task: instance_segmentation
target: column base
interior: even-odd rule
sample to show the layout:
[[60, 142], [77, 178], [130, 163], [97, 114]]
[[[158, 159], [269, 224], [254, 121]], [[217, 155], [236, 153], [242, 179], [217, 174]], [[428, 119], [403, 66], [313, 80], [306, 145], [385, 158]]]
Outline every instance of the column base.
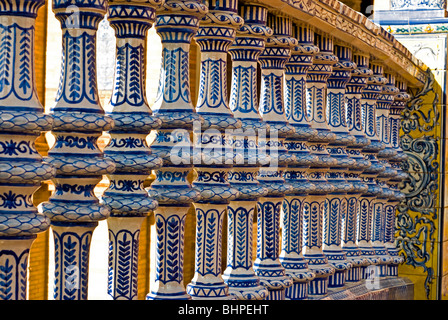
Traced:
[[[273, 297], [279, 297], [283, 296], [284, 300], [284, 292], [283, 295], [275, 291], [281, 290], [285, 291], [285, 289], [293, 285], [293, 280], [291, 277], [287, 276], [285, 270], [278, 260], [262, 261], [256, 260], [254, 264], [254, 270], [256, 274], [260, 280], [260, 284], [267, 288], [269, 290], [269, 294], [267, 300], [277, 300]], [[269, 298], [271, 295], [272, 299]]]
[[212, 283], [208, 284], [204, 283], [191, 283], [187, 285], [187, 294], [189, 294], [193, 300], [235, 300], [235, 297], [229, 294], [229, 289], [227, 285], [223, 283]]

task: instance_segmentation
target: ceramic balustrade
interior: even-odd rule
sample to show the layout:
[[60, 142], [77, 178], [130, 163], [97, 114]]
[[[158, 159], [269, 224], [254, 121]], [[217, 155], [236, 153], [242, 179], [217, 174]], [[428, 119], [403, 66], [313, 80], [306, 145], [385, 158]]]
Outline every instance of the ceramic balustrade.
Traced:
[[361, 102], [363, 110], [363, 116], [364, 130], [366, 137], [370, 140], [370, 144], [366, 146], [362, 149], [366, 160], [370, 160], [370, 166], [361, 174], [362, 180], [368, 185], [368, 190], [361, 197], [359, 201], [358, 218], [357, 243], [364, 257], [369, 260], [369, 265], [361, 267], [361, 275], [362, 279], [373, 278], [378, 274], [378, 266], [382, 260], [376, 254], [372, 244], [372, 228], [374, 212], [373, 211], [376, 197], [382, 192], [382, 188], [376, 183], [376, 178], [385, 168], [383, 164], [378, 160], [377, 156], [378, 152], [384, 149], [385, 145], [380, 141], [377, 133], [376, 116], [376, 106], [377, 100], [382, 91], [383, 86], [387, 80], [382, 74], [382, 66], [370, 60], [370, 68], [374, 74], [368, 78], [367, 87], [363, 90]]
[[338, 62], [338, 58], [333, 53], [333, 40], [330, 35], [315, 33], [315, 43], [319, 50], [314, 56], [313, 65], [308, 69], [306, 85], [306, 96], [307, 112], [311, 127], [317, 131], [317, 135], [310, 138], [309, 143], [311, 152], [318, 157], [318, 161], [314, 162], [310, 167], [309, 181], [316, 186], [314, 191], [310, 191], [303, 205], [303, 230], [304, 234], [302, 252], [310, 268], [316, 275], [309, 285], [309, 295], [316, 296], [321, 296], [327, 293], [329, 277], [335, 273], [335, 268], [328, 263], [328, 259], [322, 251], [322, 235], [323, 219], [328, 210], [330, 194], [336, 188], [326, 180], [326, 174], [329, 168], [337, 164], [337, 160], [328, 153], [327, 145], [336, 140], [336, 135], [330, 131], [326, 117], [326, 99], [327, 79], [331, 76], [333, 65]]
[[200, 191], [201, 197], [199, 201], [194, 202], [197, 220], [196, 225], [196, 237], [195, 274], [191, 282], [187, 287], [188, 293], [195, 299], [234, 299], [233, 295], [229, 294], [228, 285], [223, 281], [221, 264], [222, 256], [222, 236], [224, 225], [224, 218], [228, 204], [239, 195], [239, 191], [231, 186], [228, 180], [228, 174], [234, 162], [238, 162], [239, 154], [234, 154], [228, 131], [240, 128], [242, 123], [233, 116], [228, 104], [227, 91], [227, 53], [236, 36], [236, 32], [242, 25], [244, 21], [237, 13], [238, 5], [237, 0], [212, 0], [207, 2], [209, 11], [201, 21], [199, 31], [194, 37], [201, 51], [201, 67], [198, 97], [196, 112], [203, 117], [204, 121], [200, 128], [194, 129], [195, 139], [195, 147], [201, 155], [201, 161], [194, 166], [198, 177], [192, 185]]
[[147, 0], [143, 2], [115, 1], [109, 1], [108, 12], [108, 19], [115, 32], [116, 40], [116, 54], [115, 83], [107, 113], [114, 120], [115, 126], [109, 133], [112, 138], [104, 150], [104, 156], [114, 161], [116, 166], [115, 172], [108, 176], [111, 186], [103, 193], [102, 200], [109, 209], [111, 213], [107, 220], [109, 232], [108, 287], [108, 294], [115, 299], [136, 300], [138, 292], [138, 264], [140, 229], [145, 217], [157, 207], [157, 201], [151, 198], [143, 187], [144, 180], [150, 175], [152, 170], [162, 166], [162, 160], [151, 152], [146, 141], [147, 135], [153, 130], [159, 128], [161, 121], [153, 117], [146, 98], [146, 91], [144, 87], [146, 40], [146, 33], [155, 20], [155, 9], [164, 2], [161, 0]]
[[[114, 161], [103, 156], [103, 152], [98, 147], [97, 140], [103, 132], [111, 130], [114, 125], [113, 119], [104, 112], [99, 100], [96, 76], [96, 36], [98, 25], [106, 13], [107, 2], [102, 0], [88, 2], [80, 1], [69, 2], [56, 0], [53, 3], [53, 12], [62, 25], [62, 55], [61, 76], [55, 106], [49, 110], [54, 119], [52, 133], [55, 137], [55, 145], [48, 151], [47, 161], [56, 167], [56, 175], [53, 180], [55, 191], [47, 202], [41, 204], [42, 212], [50, 218], [54, 237], [54, 255], [55, 267], [54, 300], [84, 300], [88, 298], [88, 278], [90, 245], [93, 232], [99, 222], [109, 217], [110, 212], [108, 207], [101, 203], [94, 193], [94, 188], [102, 179], [102, 175], [114, 173], [115, 167]], [[69, 6], [77, 6], [76, 14], [71, 10]]]
[[359, 208], [358, 204], [360, 196], [368, 190], [367, 185], [361, 180], [360, 175], [364, 170], [370, 166], [370, 161], [366, 160], [362, 152], [362, 148], [370, 144], [370, 140], [366, 138], [362, 116], [362, 108], [361, 103], [362, 93], [367, 84], [368, 78], [373, 74], [372, 70], [368, 68], [369, 64], [369, 56], [356, 51], [353, 55], [353, 61], [357, 67], [352, 71], [350, 80], [347, 83], [345, 92], [346, 116], [347, 127], [350, 135], [356, 138], [355, 142], [347, 146], [346, 150], [349, 155], [357, 163], [344, 174], [346, 178], [354, 187], [352, 191], [347, 192], [347, 205], [345, 209], [342, 213], [341, 222], [341, 246], [352, 266], [348, 271], [346, 277], [346, 282], [356, 282], [361, 280], [361, 267], [368, 265], [369, 261], [363, 257], [357, 243], [357, 230], [358, 224], [357, 217]]
[[44, 109], [37, 96], [35, 72], [35, 27], [38, 10], [44, 5], [44, 1], [35, 0], [31, 1], [0, 1], [0, 8], [0, 120], [0, 283], [0, 300], [27, 300], [28, 262], [30, 249], [38, 234], [48, 230], [51, 221], [39, 212], [33, 204], [33, 194], [40, 186], [42, 181], [52, 179], [56, 172], [54, 167], [42, 159], [35, 146], [35, 141], [41, 132], [51, 130], [53, 122], [52, 116], [44, 114]]
[[385, 225], [386, 210], [385, 205], [390, 198], [395, 195], [386, 183], [399, 173], [390, 165], [388, 160], [396, 155], [397, 151], [390, 145], [390, 120], [389, 116], [390, 108], [395, 96], [398, 92], [398, 88], [395, 87], [395, 78], [392, 74], [384, 72], [384, 76], [387, 80], [383, 88], [381, 93], [378, 97], [376, 108], [376, 115], [377, 133], [380, 140], [386, 147], [378, 152], [378, 160], [384, 165], [385, 169], [377, 177], [377, 184], [382, 190], [377, 196], [373, 203], [373, 217], [371, 235], [372, 245], [376, 254], [381, 260], [378, 271], [378, 277], [387, 277], [388, 265], [392, 262], [392, 258], [388, 253], [384, 245]]
[[281, 264], [279, 259], [280, 245], [280, 218], [282, 203], [286, 194], [292, 189], [291, 185], [285, 183], [284, 172], [288, 165], [295, 161], [295, 155], [289, 154], [284, 145], [284, 139], [294, 133], [294, 128], [287, 122], [284, 106], [284, 79], [285, 65], [290, 57], [292, 48], [297, 45], [297, 40], [292, 37], [292, 21], [286, 17], [268, 13], [267, 25], [273, 30], [273, 35], [267, 39], [264, 49], [259, 57], [261, 72], [261, 83], [259, 112], [263, 119], [269, 126], [269, 130], [265, 137], [259, 137], [259, 143], [266, 148], [266, 152], [270, 157], [270, 163], [260, 167], [259, 182], [269, 190], [265, 196], [259, 198], [257, 204], [257, 253], [254, 265], [254, 269], [261, 282], [269, 291], [268, 300], [285, 300], [285, 290], [293, 284], [292, 278], [286, 275], [285, 269]]
[[194, 164], [200, 161], [199, 155], [194, 149], [190, 137], [196, 122], [200, 124], [204, 120], [196, 112], [191, 99], [189, 63], [190, 49], [192, 38], [197, 33], [201, 19], [208, 11], [207, 7], [199, 1], [166, 0], [163, 5], [156, 10], [156, 19], [155, 28], [161, 39], [162, 45], [162, 59], [157, 99], [152, 107], [153, 115], [162, 121], [161, 127], [157, 130], [155, 140], [151, 146], [153, 153], [160, 157], [163, 162], [162, 167], [156, 170], [156, 177], [148, 190], [149, 196], [158, 201], [158, 206], [155, 210], [155, 225], [156, 241], [153, 245], [155, 249], [155, 257], [153, 265], [155, 272], [154, 281], [151, 287], [151, 291], [145, 298], [149, 300], [162, 299], [192, 299], [185, 289], [183, 272], [185, 239], [185, 230], [186, 216], [192, 203], [200, 199], [200, 192], [191, 186], [188, 176], [191, 172]]
[[396, 155], [389, 159], [391, 166], [397, 171], [397, 175], [390, 179], [388, 183], [393, 193], [385, 205], [385, 216], [384, 239], [384, 243], [387, 251], [392, 260], [388, 265], [388, 276], [398, 276], [398, 265], [404, 262], [404, 257], [399, 255], [395, 240], [396, 213], [396, 209], [398, 205], [406, 196], [400, 191], [399, 184], [407, 178], [408, 174], [401, 169], [401, 163], [406, 160], [407, 156], [400, 147], [401, 112], [405, 109], [407, 101], [411, 98], [407, 91], [407, 82], [397, 79], [395, 84], [399, 91], [395, 96], [390, 108], [390, 114], [389, 118], [390, 122], [389, 140], [392, 147], [397, 151]]
[[286, 288], [286, 300], [302, 300], [308, 297], [309, 282], [314, 279], [315, 275], [310, 269], [302, 253], [303, 223], [303, 203], [309, 192], [315, 190], [315, 186], [308, 181], [308, 169], [312, 163], [318, 161], [318, 157], [311, 154], [308, 144], [308, 140], [318, 134], [316, 130], [311, 128], [306, 111], [306, 74], [312, 64], [314, 56], [319, 50], [314, 44], [314, 31], [308, 26], [293, 23], [293, 35], [298, 41], [298, 45], [293, 48], [290, 60], [286, 63], [285, 74], [285, 108], [287, 120], [295, 130], [294, 134], [285, 139], [285, 145], [289, 153], [295, 155], [296, 161], [290, 164], [284, 173], [286, 182], [293, 187], [292, 191], [287, 193], [283, 202], [282, 233], [282, 244], [280, 256], [280, 260], [288, 275], [293, 279], [293, 286]]
[[268, 290], [262, 285], [253, 268], [253, 221], [255, 214], [257, 200], [269, 191], [258, 182], [258, 172], [261, 165], [270, 160], [263, 149], [258, 147], [258, 136], [266, 133], [268, 126], [262, 119], [258, 111], [257, 84], [257, 70], [258, 58], [265, 45], [266, 38], [272, 35], [272, 30], [266, 26], [267, 14], [267, 8], [256, 4], [239, 5], [239, 14], [244, 20], [244, 24], [237, 31], [234, 43], [230, 46], [229, 51], [232, 61], [232, 79], [229, 106], [235, 118], [241, 121], [242, 127], [233, 131], [232, 144], [235, 154], [240, 154], [243, 158], [239, 161], [234, 163], [229, 175], [229, 181], [231, 186], [239, 191], [239, 195], [235, 199], [230, 201], [227, 209], [228, 213], [227, 240], [227, 267], [224, 271], [223, 278], [229, 289], [229, 293], [240, 300], [264, 300], [268, 295]]
[[326, 115], [329, 129], [336, 135], [336, 139], [327, 145], [327, 152], [338, 161], [335, 166], [331, 166], [327, 174], [327, 180], [334, 186], [334, 190], [329, 194], [328, 201], [328, 208], [323, 220], [323, 252], [327, 257], [329, 262], [335, 269], [335, 273], [329, 277], [329, 287], [340, 287], [344, 286], [347, 273], [352, 266], [341, 246], [342, 215], [347, 209], [349, 198], [348, 193], [354, 192], [354, 186], [346, 179], [346, 175], [349, 169], [357, 163], [347, 154], [346, 147], [356, 143], [356, 138], [349, 134], [346, 118], [345, 103], [345, 95], [346, 85], [351, 77], [351, 72], [356, 66], [352, 61], [352, 48], [341, 45], [334, 45], [334, 53], [338, 59], [337, 63], [333, 65], [333, 72], [327, 80], [327, 106]]

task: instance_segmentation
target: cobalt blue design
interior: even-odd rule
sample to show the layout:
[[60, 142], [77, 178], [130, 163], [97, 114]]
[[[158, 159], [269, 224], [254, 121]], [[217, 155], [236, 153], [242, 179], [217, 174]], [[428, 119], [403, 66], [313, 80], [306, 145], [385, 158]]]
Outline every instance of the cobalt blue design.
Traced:
[[0, 20], [0, 36], [1, 40], [0, 53], [0, 226], [0, 300], [25, 300], [27, 296], [28, 258], [29, 251], [38, 233], [43, 232], [49, 228], [50, 220], [39, 212], [33, 204], [32, 195], [41, 186], [41, 182], [53, 178], [56, 172], [54, 167], [42, 159], [35, 146], [35, 140], [42, 132], [51, 130], [54, 118], [44, 113], [44, 109], [39, 100], [36, 89], [34, 63], [35, 22], [38, 9], [45, 5], [43, 0], [22, 1], [1, 1]]
[[153, 117], [145, 96], [144, 82], [145, 68], [146, 32], [152, 25], [155, 19], [155, 10], [162, 4], [163, 0], [147, 0], [144, 6], [137, 2], [129, 2], [125, 4], [121, 2], [109, 1], [108, 14], [108, 19], [116, 34], [116, 56], [115, 83], [108, 110], [108, 115], [115, 121], [115, 127], [109, 131], [111, 138], [104, 150], [104, 156], [115, 162], [115, 172], [109, 175], [110, 185], [102, 197], [102, 201], [109, 209], [111, 213], [108, 219], [109, 233], [109, 270], [108, 293], [115, 299], [137, 299], [137, 290], [139, 243], [140, 226], [146, 216], [158, 206], [157, 201], [151, 198], [143, 186], [144, 179], [155, 169], [162, 165], [162, 159], [153, 154], [146, 141], [146, 137], [152, 130], [160, 127], [161, 121]]

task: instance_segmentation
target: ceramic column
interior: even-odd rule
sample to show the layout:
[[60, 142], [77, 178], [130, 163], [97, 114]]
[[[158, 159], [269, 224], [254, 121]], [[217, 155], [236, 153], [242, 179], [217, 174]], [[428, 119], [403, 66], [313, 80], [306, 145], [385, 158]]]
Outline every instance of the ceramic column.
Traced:
[[410, 96], [407, 92], [407, 85], [405, 81], [396, 79], [396, 86], [400, 91], [395, 95], [394, 100], [390, 107], [390, 136], [389, 140], [391, 145], [397, 152], [395, 156], [389, 159], [389, 162], [394, 169], [397, 170], [397, 175], [388, 181], [388, 183], [394, 195], [388, 201], [385, 205], [385, 221], [384, 240], [386, 249], [388, 253], [392, 258], [392, 262], [388, 266], [388, 276], [398, 276], [398, 265], [404, 261], [403, 257], [399, 255], [395, 241], [396, 209], [398, 205], [406, 196], [399, 190], [399, 184], [407, 178], [407, 174], [400, 167], [401, 163], [406, 160], [407, 156], [400, 147], [400, 138], [399, 133], [401, 125], [401, 113], [410, 97]]
[[196, 112], [202, 116], [204, 120], [202, 126], [195, 127], [195, 148], [201, 155], [201, 161], [195, 165], [197, 178], [192, 185], [200, 191], [201, 200], [194, 202], [197, 220], [196, 231], [195, 273], [191, 282], [187, 287], [187, 292], [195, 299], [229, 299], [234, 297], [229, 293], [227, 284], [223, 280], [221, 273], [223, 221], [229, 201], [233, 200], [239, 195], [238, 190], [232, 187], [228, 181], [228, 174], [234, 161], [233, 156], [233, 149], [229, 139], [229, 133], [225, 130], [233, 130], [241, 127], [241, 122], [234, 118], [228, 104], [227, 91], [227, 53], [236, 35], [236, 30], [243, 25], [243, 20], [237, 13], [237, 0], [212, 0], [207, 2], [209, 11], [201, 21], [199, 30], [195, 37], [196, 42], [201, 50], [201, 68], [198, 98]]
[[395, 177], [398, 173], [395, 169], [391, 167], [388, 160], [396, 155], [397, 151], [390, 145], [390, 117], [389, 119], [390, 108], [395, 96], [398, 92], [398, 88], [395, 87], [395, 77], [389, 73], [384, 73], [385, 78], [387, 79], [381, 93], [378, 97], [376, 108], [376, 117], [377, 133], [380, 140], [386, 147], [378, 153], [378, 158], [385, 168], [377, 177], [377, 184], [382, 190], [374, 201], [372, 227], [371, 236], [372, 244], [377, 256], [381, 259], [379, 266], [378, 273], [379, 277], [387, 277], [388, 266], [392, 261], [384, 245], [386, 207], [385, 205], [390, 198], [394, 196], [394, 192], [389, 187], [387, 183], [391, 178]]
[[370, 144], [362, 149], [366, 160], [369, 160], [371, 164], [361, 175], [362, 179], [368, 186], [368, 190], [361, 197], [359, 201], [358, 218], [357, 242], [363, 256], [369, 260], [370, 264], [361, 268], [363, 279], [374, 276], [378, 274], [378, 267], [373, 267], [378, 265], [381, 261], [373, 249], [371, 236], [373, 220], [373, 212], [374, 202], [377, 196], [382, 192], [382, 188], [377, 185], [376, 180], [377, 176], [385, 169], [384, 165], [380, 163], [377, 157], [378, 152], [384, 149], [385, 145], [380, 141], [377, 133], [376, 118], [376, 103], [379, 96], [386, 81], [382, 74], [382, 68], [380, 65], [370, 61], [370, 68], [373, 73], [369, 78], [367, 87], [363, 90], [361, 103], [363, 110], [363, 114], [364, 130], [366, 137], [370, 140]]
[[257, 178], [260, 165], [268, 160], [266, 154], [258, 150], [257, 139], [258, 134], [267, 132], [267, 124], [263, 122], [258, 111], [257, 86], [257, 62], [267, 37], [272, 35], [272, 30], [266, 26], [267, 10], [263, 5], [239, 5], [239, 13], [244, 20], [244, 24], [237, 32], [235, 40], [229, 49], [233, 61], [232, 72], [232, 81], [229, 105], [234, 117], [242, 122], [242, 128], [234, 130], [233, 146], [235, 154], [243, 155], [243, 160], [235, 163], [229, 174], [229, 181], [232, 187], [239, 191], [239, 196], [233, 200], [229, 202], [228, 209], [227, 267], [224, 271], [223, 278], [229, 289], [229, 293], [240, 300], [263, 300], [268, 296], [268, 291], [260, 282], [253, 269], [253, 222], [257, 200], [261, 197], [266, 195], [268, 191], [265, 187], [260, 186]]
[[162, 46], [162, 58], [160, 78], [157, 97], [152, 109], [154, 116], [162, 121], [161, 127], [157, 131], [155, 140], [151, 147], [152, 151], [163, 160], [163, 166], [156, 170], [156, 178], [148, 190], [149, 196], [158, 201], [158, 206], [154, 212], [155, 216], [156, 252], [154, 261], [155, 275], [154, 283], [146, 299], [192, 299], [187, 293], [183, 281], [184, 240], [186, 215], [193, 201], [198, 200], [200, 196], [199, 191], [191, 187], [187, 177], [192, 170], [194, 163], [199, 160], [194, 153], [190, 137], [193, 130], [194, 122], [201, 122], [201, 117], [197, 115], [191, 100], [189, 64], [189, 51], [192, 38], [198, 30], [200, 20], [209, 10], [199, 1], [166, 0], [164, 4], [157, 9], [155, 28], [161, 38]]
[[43, 161], [35, 147], [35, 140], [41, 132], [51, 130], [53, 120], [51, 116], [44, 114], [44, 110], [37, 96], [34, 72], [35, 25], [38, 9], [44, 5], [45, 1], [35, 0], [24, 3], [19, 1], [1, 1], [0, 22], [0, 184], [0, 300], [27, 300], [28, 254], [37, 234], [49, 229], [50, 220], [38, 212], [32, 201], [32, 195], [40, 186], [42, 181], [52, 178], [55, 174], [55, 168]]
[[283, 95], [284, 73], [285, 65], [290, 57], [292, 48], [297, 45], [297, 40], [291, 37], [292, 33], [292, 23], [290, 19], [282, 16], [278, 16], [268, 13], [268, 20], [267, 24], [273, 31], [273, 36], [267, 39], [266, 45], [259, 58], [261, 68], [260, 113], [264, 122], [269, 123], [269, 130], [265, 139], [259, 137], [260, 144], [265, 144], [267, 153], [270, 157], [270, 163], [261, 167], [259, 180], [268, 190], [267, 196], [259, 198], [257, 205], [257, 255], [254, 265], [254, 270], [260, 278], [262, 284], [266, 286], [269, 291], [268, 300], [285, 300], [285, 290], [292, 285], [292, 278], [286, 275], [285, 269], [281, 264], [279, 259], [280, 247], [280, 220], [281, 208], [285, 194], [291, 190], [291, 186], [286, 183], [283, 175], [287, 166], [295, 161], [295, 157], [288, 153], [283, 141], [294, 132], [294, 128], [287, 122], [284, 107]]
[[336, 135], [336, 139], [328, 144], [327, 150], [329, 154], [337, 160], [337, 164], [331, 167], [327, 174], [327, 180], [336, 188], [329, 194], [328, 201], [328, 208], [324, 217], [323, 224], [323, 251], [330, 263], [335, 269], [335, 273], [329, 277], [329, 287], [340, 287], [344, 286], [347, 273], [352, 266], [341, 246], [342, 215], [347, 211], [349, 197], [348, 194], [354, 191], [354, 186], [346, 178], [346, 174], [350, 168], [354, 166], [356, 162], [347, 154], [346, 147], [356, 142], [356, 138], [349, 134], [346, 120], [345, 101], [345, 88], [347, 83], [351, 77], [351, 72], [356, 66], [352, 61], [352, 49], [346, 46], [338, 45], [334, 45], [334, 53], [339, 61], [333, 65], [333, 72], [327, 80], [327, 118], [329, 129]]
[[116, 300], [120, 299], [133, 300], [137, 299], [139, 242], [140, 228], [143, 221], [148, 214], [156, 208], [158, 202], [149, 197], [147, 192], [143, 187], [144, 180], [150, 174], [151, 170], [161, 166], [162, 160], [158, 157], [151, 154], [151, 149], [147, 146], [146, 137], [150, 131], [159, 128], [161, 121], [152, 117], [152, 113], [147, 103], [143, 81], [145, 67], [146, 34], [155, 19], [155, 8], [164, 2], [160, 0], [148, 0], [144, 2], [109, 1], [108, 18], [116, 36], [116, 51], [115, 84], [112, 94], [108, 113], [115, 123], [114, 129], [110, 131], [111, 140], [104, 150], [105, 157], [109, 158], [115, 162], [116, 166], [115, 172], [109, 176], [110, 186], [104, 193], [102, 200], [108, 206], [111, 213], [108, 219], [109, 237], [109, 245], [108, 294]]
[[93, 232], [100, 220], [106, 219], [109, 215], [109, 209], [96, 198], [94, 191], [96, 184], [101, 181], [102, 175], [111, 173], [116, 169], [113, 161], [104, 157], [97, 144], [97, 140], [103, 132], [113, 129], [114, 122], [109, 116], [105, 115], [99, 101], [96, 78], [96, 34], [99, 23], [105, 15], [107, 3], [103, 1], [81, 2], [65, 2], [53, 1], [53, 10], [62, 27], [62, 66], [60, 82], [56, 98], [56, 104], [50, 111], [54, 119], [53, 133], [56, 141], [54, 146], [49, 150], [47, 160], [56, 167], [57, 172], [54, 180], [55, 191], [48, 201], [42, 204], [42, 210], [51, 220], [55, 244], [55, 277], [54, 300], [87, 300], [89, 257], [90, 244]]
[[293, 35], [298, 41], [298, 46], [293, 48], [290, 60], [286, 63], [285, 76], [285, 108], [287, 120], [295, 130], [294, 134], [284, 140], [288, 153], [295, 155], [296, 161], [290, 164], [285, 171], [285, 181], [293, 187], [291, 192], [287, 193], [283, 202], [282, 233], [282, 244], [280, 258], [282, 265], [286, 270], [286, 274], [292, 278], [294, 282], [292, 286], [286, 289], [286, 300], [302, 300], [308, 297], [309, 282], [314, 279], [315, 275], [309, 268], [307, 260], [302, 255], [302, 237], [303, 203], [309, 192], [314, 190], [315, 186], [308, 181], [308, 170], [311, 163], [318, 160], [317, 156], [312, 155], [309, 149], [308, 140], [317, 134], [316, 130], [310, 127], [306, 110], [306, 74], [312, 64], [314, 56], [319, 50], [314, 44], [314, 33], [309, 26], [293, 24]]
[[361, 180], [360, 175], [364, 170], [370, 166], [370, 161], [366, 160], [361, 152], [362, 148], [370, 144], [370, 140], [366, 138], [364, 131], [364, 125], [362, 115], [361, 99], [364, 88], [366, 88], [368, 78], [373, 74], [372, 70], [368, 68], [369, 64], [369, 56], [356, 51], [353, 55], [353, 61], [357, 67], [351, 72], [351, 77], [346, 86], [345, 96], [346, 110], [346, 118], [349, 134], [355, 137], [355, 142], [347, 146], [346, 150], [350, 157], [357, 162], [353, 167], [349, 168], [345, 175], [346, 179], [354, 186], [354, 190], [347, 192], [347, 203], [346, 210], [342, 212], [341, 222], [342, 226], [341, 231], [341, 246], [352, 266], [348, 271], [346, 278], [346, 282], [356, 282], [361, 280], [361, 267], [368, 265], [369, 261], [362, 256], [357, 244], [357, 223], [358, 203], [360, 196], [368, 190], [367, 185]]
[[328, 259], [322, 252], [322, 220], [328, 209], [328, 195], [334, 191], [334, 186], [328, 182], [325, 176], [329, 168], [337, 164], [337, 160], [329, 155], [326, 145], [336, 140], [336, 135], [329, 130], [326, 118], [326, 99], [327, 79], [332, 73], [333, 65], [338, 62], [338, 58], [333, 54], [333, 39], [329, 36], [315, 33], [315, 43], [320, 51], [314, 57], [313, 64], [307, 72], [306, 93], [307, 112], [312, 129], [317, 130], [317, 134], [310, 139], [310, 151], [318, 157], [318, 161], [314, 162], [310, 167], [309, 181], [317, 187], [306, 197], [303, 208], [303, 254], [308, 261], [310, 269], [317, 275], [310, 283], [309, 294], [315, 296], [321, 296], [327, 293], [329, 277], [335, 273], [335, 268], [328, 263]]

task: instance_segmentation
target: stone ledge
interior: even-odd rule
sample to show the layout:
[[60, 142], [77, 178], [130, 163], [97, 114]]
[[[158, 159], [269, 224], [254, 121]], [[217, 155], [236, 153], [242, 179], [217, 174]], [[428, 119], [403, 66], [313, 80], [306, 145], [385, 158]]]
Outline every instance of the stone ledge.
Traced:
[[414, 285], [412, 281], [407, 278], [401, 277], [396, 277], [392, 278], [380, 279], [378, 282], [362, 280], [356, 283], [348, 284], [341, 288], [329, 288], [327, 294], [323, 297], [309, 297], [309, 300], [413, 300], [414, 294]]

